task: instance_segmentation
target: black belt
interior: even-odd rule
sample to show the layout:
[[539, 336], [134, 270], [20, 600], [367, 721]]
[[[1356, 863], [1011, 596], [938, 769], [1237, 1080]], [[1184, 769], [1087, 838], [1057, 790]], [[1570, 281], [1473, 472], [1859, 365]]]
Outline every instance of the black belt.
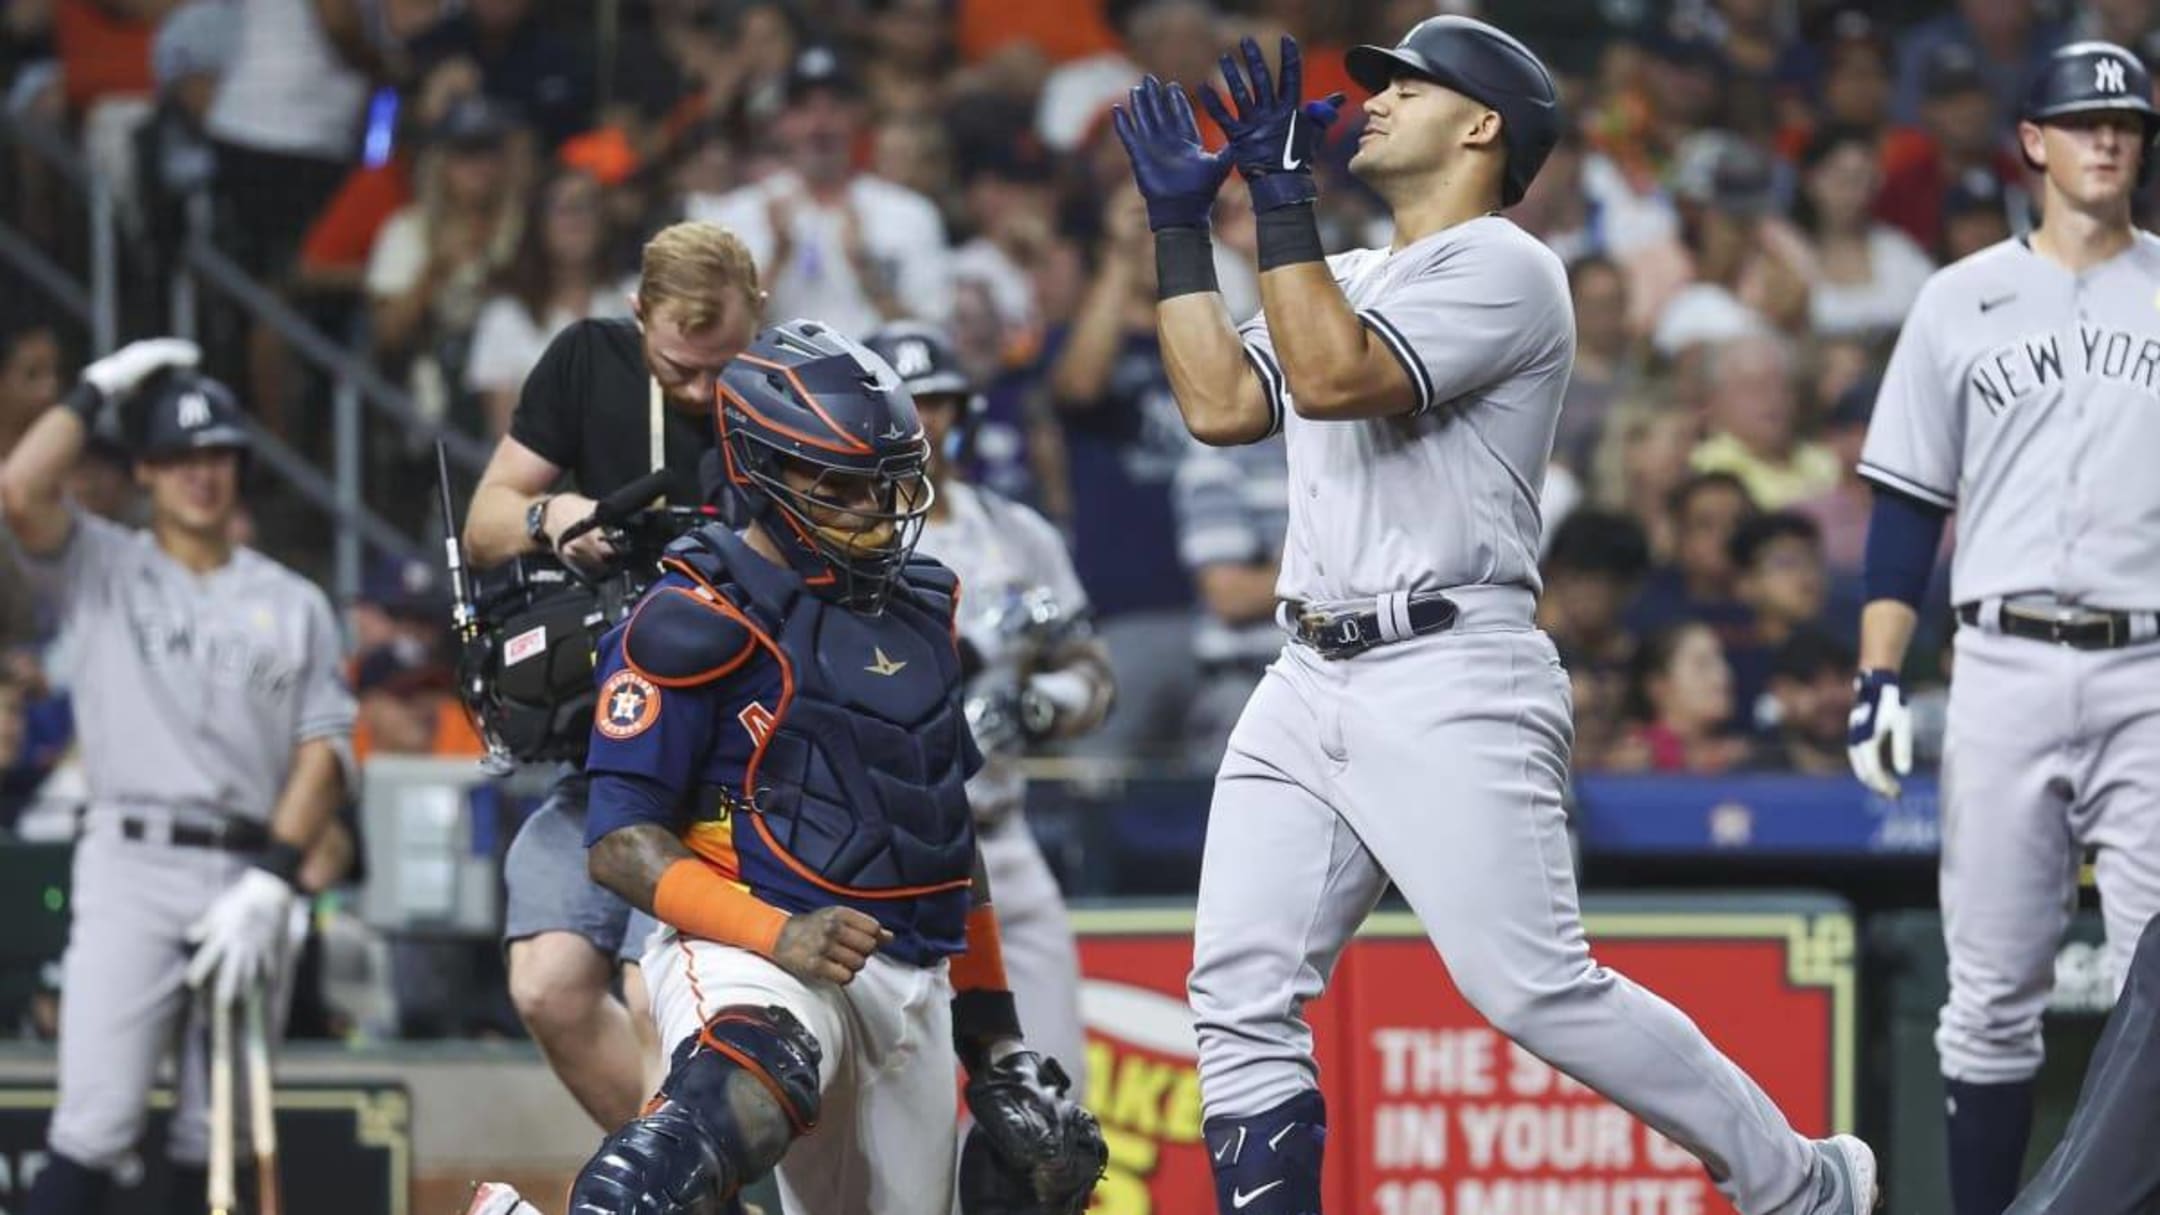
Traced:
[[[2043, 641], [2082, 650], [2101, 650], [2126, 647], [2136, 642], [2153, 639], [2133, 637], [2133, 623], [2138, 617], [2152, 614], [2095, 609], [2080, 609], [2076, 618], [2068, 619], [2025, 611], [2013, 603], [2004, 603], [1999, 612], [1997, 627], [2005, 635]], [[1975, 601], [1957, 607], [1957, 618], [1966, 625], [1981, 625], [1981, 605]]]
[[172, 821], [168, 831], [157, 831], [152, 821], [127, 815], [118, 821], [123, 838], [135, 841], [164, 841], [176, 846], [204, 848], [232, 852], [248, 853], [261, 851], [269, 845], [269, 834], [265, 825], [248, 820], [230, 819], [211, 825]]
[[1440, 592], [1420, 592], [1409, 597], [1401, 612], [1408, 629], [1397, 628], [1395, 636], [1389, 637], [1381, 622], [1382, 605], [1330, 610], [1295, 602], [1286, 604], [1292, 639], [1311, 648], [1327, 659], [1345, 659], [1390, 642], [1442, 631], [1454, 626], [1458, 615], [1457, 605]]

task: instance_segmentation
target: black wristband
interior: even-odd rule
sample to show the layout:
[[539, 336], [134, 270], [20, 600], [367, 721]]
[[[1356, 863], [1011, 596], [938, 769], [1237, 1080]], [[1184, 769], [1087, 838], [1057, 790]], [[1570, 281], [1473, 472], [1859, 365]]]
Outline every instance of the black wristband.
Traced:
[[86, 429], [94, 428], [98, 417], [106, 402], [105, 394], [88, 380], [81, 380], [62, 398], [62, 404], [81, 420]]
[[1219, 291], [1210, 236], [1205, 227], [1168, 227], [1155, 232], [1155, 249], [1158, 280], [1157, 297], [1159, 301], [1189, 294]]
[[1307, 204], [1280, 207], [1260, 213], [1256, 216], [1259, 271], [1263, 273], [1280, 267], [1307, 262], [1324, 262], [1326, 254], [1319, 234], [1314, 206]]
[[1010, 991], [978, 989], [957, 993], [951, 1003], [952, 1027], [956, 1052], [970, 1075], [975, 1074], [986, 1060], [986, 1051], [989, 1044], [1000, 1039], [1022, 1037], [1015, 999]]
[[297, 846], [283, 840], [273, 840], [264, 851], [254, 862], [255, 866], [282, 880], [298, 891], [298, 872], [304, 860], [304, 851]]

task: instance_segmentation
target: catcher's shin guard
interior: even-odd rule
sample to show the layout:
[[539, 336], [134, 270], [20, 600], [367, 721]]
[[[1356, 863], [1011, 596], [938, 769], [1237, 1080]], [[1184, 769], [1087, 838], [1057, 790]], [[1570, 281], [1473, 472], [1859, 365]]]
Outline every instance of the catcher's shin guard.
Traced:
[[1317, 1091], [1308, 1091], [1255, 1116], [1207, 1118], [1202, 1135], [1211, 1159], [1216, 1184], [1217, 1210], [1223, 1215], [1319, 1215], [1321, 1208], [1321, 1177], [1326, 1128], [1325, 1102]]
[[670, 1073], [648, 1111], [608, 1137], [580, 1174], [571, 1192], [570, 1215], [723, 1215], [739, 1209], [733, 1198], [741, 1186], [764, 1175], [779, 1161], [791, 1139], [815, 1126], [820, 1106], [819, 1070], [821, 1051], [814, 1037], [783, 1007], [732, 1006], [722, 1010], [675, 1050]]

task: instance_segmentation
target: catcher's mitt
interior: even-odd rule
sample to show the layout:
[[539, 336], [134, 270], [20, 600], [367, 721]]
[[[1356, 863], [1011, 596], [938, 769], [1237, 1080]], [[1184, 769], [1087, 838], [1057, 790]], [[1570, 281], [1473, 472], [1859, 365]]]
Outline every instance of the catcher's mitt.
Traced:
[[1020, 1050], [970, 1076], [964, 1095], [976, 1122], [963, 1151], [959, 1184], [963, 1215], [1082, 1215], [1107, 1164], [1107, 1151], [1098, 1122], [1087, 1110], [1064, 1096], [1071, 1083], [1055, 1060]]

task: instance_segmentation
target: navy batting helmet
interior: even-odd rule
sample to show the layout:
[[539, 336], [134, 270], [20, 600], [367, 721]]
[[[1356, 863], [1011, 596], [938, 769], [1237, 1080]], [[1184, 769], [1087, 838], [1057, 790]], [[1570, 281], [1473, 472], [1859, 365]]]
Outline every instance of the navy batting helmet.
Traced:
[[915, 321], [899, 321], [882, 326], [865, 337], [863, 343], [892, 366], [918, 404], [926, 397], [951, 396], [960, 398], [961, 409], [941, 455], [948, 460], [965, 459], [975, 429], [988, 406], [944, 332], [935, 326]]
[[225, 384], [190, 369], [163, 373], [141, 389], [137, 405], [140, 428], [133, 447], [138, 458], [149, 460], [168, 458], [203, 449], [233, 449], [245, 452], [251, 447], [251, 438], [235, 395]]
[[2145, 132], [2138, 179], [2141, 184], [2151, 176], [2155, 136], [2160, 134], [2160, 111], [2154, 107], [2152, 78], [2139, 56], [2122, 47], [2105, 41], [2090, 40], [2068, 44], [2054, 51], [2028, 88], [2020, 118], [2037, 124], [2064, 116], [2103, 111], [2128, 111], [2140, 114]]
[[820, 323], [796, 319], [767, 329], [720, 376], [716, 417], [724, 470], [748, 510], [789, 553], [790, 562], [812, 587], [859, 611], [881, 611], [892, 582], [913, 551], [934, 494], [927, 475], [928, 444], [911, 396], [897, 373], [876, 353]]
[[1365, 45], [1348, 51], [1345, 68], [1359, 84], [1374, 93], [1386, 89], [1396, 75], [1405, 73], [1428, 79], [1471, 98], [1501, 114], [1506, 157], [1501, 200], [1504, 207], [1519, 202], [1559, 139], [1561, 125], [1556, 84], [1541, 60], [1520, 41], [1488, 23], [1462, 16], [1435, 16], [1415, 25], [1394, 49]]

